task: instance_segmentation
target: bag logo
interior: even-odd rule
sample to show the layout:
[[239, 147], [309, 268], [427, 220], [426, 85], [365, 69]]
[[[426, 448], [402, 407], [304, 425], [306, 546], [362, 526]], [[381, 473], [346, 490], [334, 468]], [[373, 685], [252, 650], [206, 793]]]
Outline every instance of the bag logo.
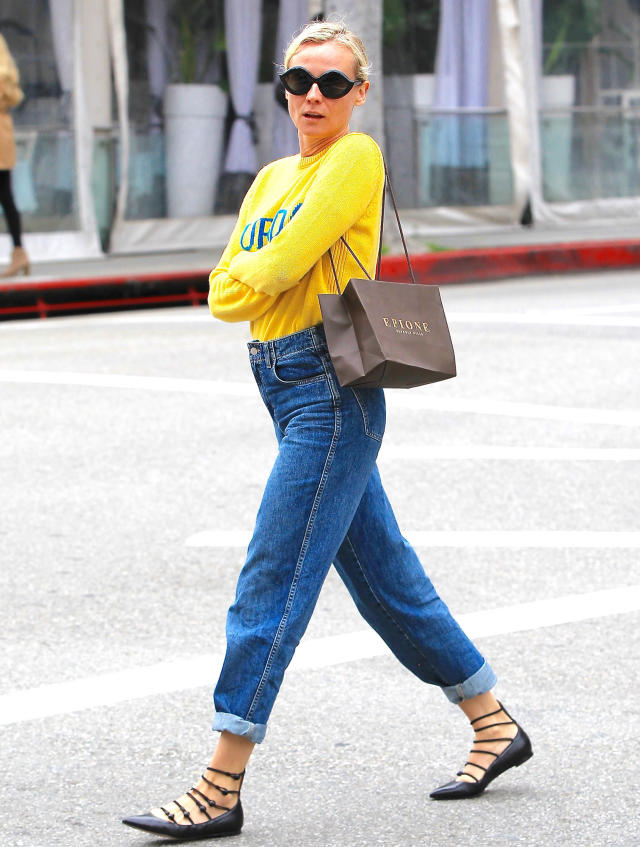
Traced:
[[408, 334], [422, 336], [431, 331], [427, 322], [409, 320], [383, 316], [382, 320], [385, 326], [392, 328], [399, 334]]

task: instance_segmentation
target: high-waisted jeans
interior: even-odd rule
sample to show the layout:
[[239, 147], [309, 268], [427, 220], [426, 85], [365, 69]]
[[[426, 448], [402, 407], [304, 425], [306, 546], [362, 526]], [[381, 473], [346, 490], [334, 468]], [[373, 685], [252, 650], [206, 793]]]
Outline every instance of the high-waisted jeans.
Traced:
[[382, 389], [340, 388], [332, 365], [321, 325], [273, 341], [249, 343], [251, 366], [263, 400], [272, 417], [280, 449], [267, 483], [244, 565], [239, 577], [235, 600], [228, 613], [226, 655], [214, 695], [215, 713], [213, 727], [259, 742], [265, 737], [266, 725], [286, 669], [307, 626], [329, 568], [333, 562], [363, 617], [381, 636], [398, 659], [422, 681], [439, 686], [453, 703], [489, 691], [496, 683], [495, 673], [458, 625], [428, 579], [412, 547], [401, 535], [375, 465], [385, 426], [385, 401]]

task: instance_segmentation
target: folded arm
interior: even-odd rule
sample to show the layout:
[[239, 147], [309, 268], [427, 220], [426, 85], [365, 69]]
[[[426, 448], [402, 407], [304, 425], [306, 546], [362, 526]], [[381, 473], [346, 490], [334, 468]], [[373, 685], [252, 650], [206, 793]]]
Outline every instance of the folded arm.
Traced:
[[[276, 296], [297, 284], [329, 248], [355, 223], [360, 219], [377, 192], [381, 190], [384, 177], [382, 160], [378, 149], [370, 139], [360, 136], [353, 141], [349, 138], [348, 149], [341, 151], [342, 155], [331, 156], [323, 167], [322, 174], [309, 189], [299, 210], [276, 237], [258, 251], [238, 253], [230, 262], [229, 272], [232, 277], [262, 295]], [[353, 154], [345, 160], [345, 152], [349, 154], [349, 148], [353, 148]]]
[[245, 225], [252, 191], [250, 190], [242, 204], [236, 224], [228, 244], [217, 265], [210, 273], [208, 302], [210, 311], [214, 317], [228, 322], [255, 321], [270, 308], [276, 298], [256, 291], [231, 275], [228, 268], [232, 259], [231, 244], [236, 244]]

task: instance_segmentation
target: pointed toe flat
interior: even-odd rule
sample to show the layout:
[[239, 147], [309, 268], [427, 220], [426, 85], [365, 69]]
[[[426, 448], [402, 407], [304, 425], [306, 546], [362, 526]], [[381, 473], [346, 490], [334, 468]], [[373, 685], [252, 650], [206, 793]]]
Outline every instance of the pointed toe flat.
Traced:
[[239, 800], [236, 805], [224, 814], [201, 823], [179, 825], [172, 821], [159, 818], [150, 813], [142, 815], [132, 816], [123, 819], [122, 823], [128, 826], [151, 834], [183, 841], [229, 836], [240, 834], [243, 823], [243, 810]]
[[[518, 767], [530, 759], [533, 755], [531, 741], [526, 733], [508, 714], [502, 705], [501, 709], [509, 718], [508, 723], [515, 724], [519, 727], [513, 739], [495, 739], [491, 741], [504, 740], [510, 740], [509, 745], [498, 755], [485, 750], [474, 749], [473, 752], [494, 756], [494, 760], [488, 768], [472, 763], [467, 762], [466, 767], [471, 764], [484, 772], [482, 778], [478, 779], [467, 771], [462, 771], [456, 774], [469, 776], [473, 781], [463, 781], [453, 780], [437, 788], [429, 794], [431, 798], [437, 800], [447, 800], [464, 799], [476, 796], [482, 793], [493, 780], [512, 767]], [[484, 743], [488, 743], [488, 738]]]

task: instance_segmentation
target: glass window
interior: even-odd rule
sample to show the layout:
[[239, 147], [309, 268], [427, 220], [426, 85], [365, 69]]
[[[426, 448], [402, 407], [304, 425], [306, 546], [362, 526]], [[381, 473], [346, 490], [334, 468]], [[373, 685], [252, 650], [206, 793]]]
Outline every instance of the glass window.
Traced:
[[[171, 217], [203, 217], [219, 212], [236, 212], [244, 192], [237, 198], [231, 182], [223, 179], [223, 163], [234, 115], [229, 93], [225, 37], [224, 0], [125, 0], [124, 7], [129, 75], [130, 162], [126, 218], [130, 220]], [[273, 83], [275, 64], [274, 55], [278, 8], [278, 0], [265, 0], [262, 5], [262, 42], [259, 81]], [[201, 131], [203, 135], [201, 153], [196, 137]]]
[[543, 27], [541, 101], [540, 124], [544, 199], [554, 202], [637, 195], [640, 183], [640, 3], [634, 0], [545, 0], [543, 7]]
[[[215, 185], [210, 186], [209, 196], [196, 198], [190, 205], [187, 197], [180, 207], [180, 197], [171, 197], [170, 188], [179, 184], [181, 171], [188, 192], [186, 167], [181, 150], [185, 150], [198, 127], [204, 109], [208, 114], [206, 129], [217, 136], [215, 170], [219, 168], [227, 111], [223, 0], [145, 0], [125, 0], [124, 6], [129, 78], [130, 157], [126, 216], [129, 220], [212, 214], [215, 201]], [[215, 175], [209, 174], [203, 177], [209, 183], [217, 182]], [[167, 150], [167, 130], [171, 135]]]
[[13, 192], [25, 232], [39, 232], [73, 230], [78, 228], [78, 212], [72, 103], [73, 68], [71, 18], [56, 20], [54, 32], [49, 3], [45, 0], [3, 0], [0, 29], [19, 69], [25, 100], [12, 112], [17, 152], [17, 162], [12, 174]]
[[[498, 31], [495, 4], [485, 0], [478, 0], [471, 9], [472, 21], [464, 20], [470, 8], [458, 0], [442, 3], [435, 0], [384, 0], [384, 62], [386, 149], [400, 206], [412, 207], [509, 205], [513, 194], [509, 134], [501, 69], [493, 68], [501, 52], [491, 44]], [[438, 78], [439, 51], [443, 51], [447, 75]]]

